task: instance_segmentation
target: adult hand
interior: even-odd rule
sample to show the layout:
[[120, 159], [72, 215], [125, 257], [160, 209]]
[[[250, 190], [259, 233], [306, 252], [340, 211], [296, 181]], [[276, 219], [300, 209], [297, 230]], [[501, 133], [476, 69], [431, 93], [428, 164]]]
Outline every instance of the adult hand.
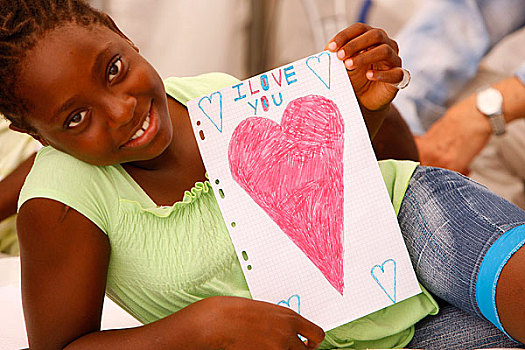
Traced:
[[[204, 334], [204, 342], [207, 348], [219, 348], [228, 350], [261, 349], [316, 349], [325, 337], [322, 329], [288, 308], [269, 303], [236, 297], [212, 297], [193, 304], [181, 311], [192, 308], [193, 321]], [[300, 339], [299, 334], [308, 340], [304, 342]]]
[[399, 83], [403, 77], [403, 71], [401, 67], [401, 59], [398, 55], [398, 44], [388, 36], [385, 31], [360, 23], [356, 23], [338, 33], [329, 43], [326, 48], [333, 52], [337, 52], [337, 57], [344, 61], [346, 68], [357, 98], [362, 107], [370, 111], [377, 111], [386, 108], [397, 94], [398, 90], [393, 84]]
[[454, 170], [467, 175], [469, 171], [469, 165], [487, 143], [491, 134], [491, 127], [488, 119], [477, 110], [475, 106], [475, 95], [472, 95], [466, 99], [451, 107], [440, 120], [439, 120], [423, 135], [415, 138], [420, 157], [420, 161], [422, 165], [434, 166]]

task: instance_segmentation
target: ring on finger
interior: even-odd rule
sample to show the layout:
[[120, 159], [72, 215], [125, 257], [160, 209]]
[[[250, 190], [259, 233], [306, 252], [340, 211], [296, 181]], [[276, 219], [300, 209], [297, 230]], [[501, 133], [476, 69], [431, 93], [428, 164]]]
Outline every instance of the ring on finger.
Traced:
[[393, 86], [398, 89], [402, 89], [406, 88], [409, 84], [411, 79], [411, 76], [409, 71], [403, 68], [401, 68], [403, 72], [403, 76], [400, 82], [391, 84]]

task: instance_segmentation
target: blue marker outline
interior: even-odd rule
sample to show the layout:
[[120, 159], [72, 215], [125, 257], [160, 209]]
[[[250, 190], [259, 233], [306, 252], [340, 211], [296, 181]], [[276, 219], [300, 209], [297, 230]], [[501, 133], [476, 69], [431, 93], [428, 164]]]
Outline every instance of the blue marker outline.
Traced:
[[[315, 55], [310, 57], [306, 59], [306, 65], [328, 89], [330, 89], [331, 83], [331, 55], [327, 52], [325, 51], [315, 56]], [[316, 59], [318, 63], [321, 63], [320, 59], [322, 55], [328, 55], [328, 85], [324, 80], [311, 66], [310, 67], [309, 61], [313, 59]]]
[[[397, 272], [396, 261], [393, 259], [387, 259], [381, 264], [383, 265], [377, 265], [373, 266], [370, 272], [372, 276], [376, 282], [381, 288], [384, 292], [394, 304], [396, 303], [396, 299], [397, 279]], [[389, 261], [393, 262], [394, 266], [394, 295], [392, 299], [392, 297], [379, 280], [374, 273], [375, 268], [380, 268], [383, 274], [385, 273], [384, 266]]]
[[[217, 129], [218, 131], [222, 133], [222, 124], [223, 120], [222, 109], [222, 94], [218, 91], [217, 91], [208, 96], [204, 96], [199, 100], [198, 105], [201, 110], [204, 114], [213, 124]], [[220, 99], [220, 104], [219, 108], [220, 112], [220, 127], [215, 123], [213, 119], [209, 116], [203, 108], [202, 109], [201, 102], [205, 99], [207, 99], [211, 105], [213, 96], [214, 95], [218, 94]]]
[[297, 300], [297, 313], [300, 314], [300, 296], [297, 294], [293, 294], [295, 295], [290, 296], [287, 301], [283, 300], [279, 301], [276, 305], [285, 306], [291, 309], [290, 305], [290, 301], [294, 298], [298, 299]]

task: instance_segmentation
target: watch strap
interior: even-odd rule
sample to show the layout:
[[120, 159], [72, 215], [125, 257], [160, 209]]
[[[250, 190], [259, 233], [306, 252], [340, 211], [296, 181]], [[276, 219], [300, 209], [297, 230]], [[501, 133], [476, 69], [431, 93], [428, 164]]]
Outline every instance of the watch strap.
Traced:
[[506, 123], [503, 114], [496, 114], [488, 116], [492, 129], [493, 134], [497, 136], [499, 136], [505, 134], [506, 129], [505, 128]]

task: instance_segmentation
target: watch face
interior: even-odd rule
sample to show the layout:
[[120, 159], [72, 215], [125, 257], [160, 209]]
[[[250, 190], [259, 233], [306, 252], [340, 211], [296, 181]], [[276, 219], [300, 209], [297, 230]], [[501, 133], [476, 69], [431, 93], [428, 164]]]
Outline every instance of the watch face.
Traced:
[[503, 101], [502, 94], [497, 89], [493, 88], [489, 88], [482, 91], [477, 94], [477, 99], [476, 104], [478, 109], [484, 114], [489, 116], [496, 114], [502, 114], [502, 105]]

